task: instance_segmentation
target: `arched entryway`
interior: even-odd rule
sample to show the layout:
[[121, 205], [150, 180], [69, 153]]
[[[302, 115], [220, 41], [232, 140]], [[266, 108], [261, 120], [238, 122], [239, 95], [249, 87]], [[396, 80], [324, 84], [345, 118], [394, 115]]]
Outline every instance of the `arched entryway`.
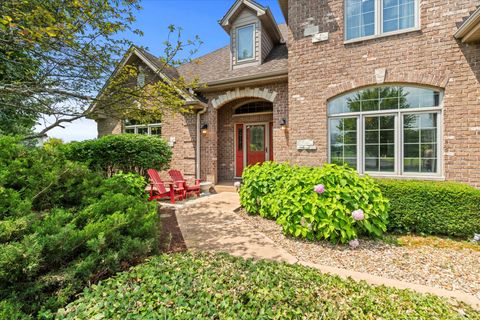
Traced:
[[231, 181], [242, 176], [243, 171], [247, 166], [268, 161], [273, 159], [273, 103], [264, 99], [254, 98], [245, 98], [232, 101], [221, 107], [218, 111], [218, 180], [222, 182]]

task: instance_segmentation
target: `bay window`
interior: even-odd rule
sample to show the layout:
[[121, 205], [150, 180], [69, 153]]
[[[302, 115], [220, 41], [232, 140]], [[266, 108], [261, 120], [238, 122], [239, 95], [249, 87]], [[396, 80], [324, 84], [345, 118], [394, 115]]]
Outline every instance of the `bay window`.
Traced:
[[440, 168], [440, 152], [441, 136], [440, 119], [442, 111], [441, 104], [441, 92], [430, 89], [411, 86], [380, 86], [349, 93], [333, 99], [328, 102], [329, 152], [329, 162], [339, 164], [347, 164], [355, 168], [361, 173], [368, 173], [374, 175], [422, 175], [441, 175]]
[[419, 4], [419, 0], [345, 0], [345, 40], [351, 40], [372, 37], [395, 32], [412, 30], [418, 28]]

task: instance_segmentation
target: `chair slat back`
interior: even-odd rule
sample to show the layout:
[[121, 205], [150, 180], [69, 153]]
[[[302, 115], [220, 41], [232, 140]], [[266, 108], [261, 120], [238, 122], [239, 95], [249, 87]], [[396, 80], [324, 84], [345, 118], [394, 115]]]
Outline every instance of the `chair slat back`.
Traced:
[[151, 182], [151, 183], [155, 185], [159, 193], [166, 193], [167, 191], [165, 187], [164, 183], [161, 179], [159, 173], [154, 169], [148, 169], [147, 172], [150, 178]]
[[182, 174], [179, 170], [171, 169], [173, 170], [169, 170], [168, 172], [170, 176], [174, 182], [182, 181], [186, 181], [185, 180]]

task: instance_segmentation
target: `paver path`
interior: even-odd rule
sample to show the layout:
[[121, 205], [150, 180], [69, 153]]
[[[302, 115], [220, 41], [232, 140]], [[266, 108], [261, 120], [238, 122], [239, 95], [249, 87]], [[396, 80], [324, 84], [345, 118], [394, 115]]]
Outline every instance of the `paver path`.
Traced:
[[423, 293], [428, 293], [443, 297], [452, 298], [469, 304], [475, 308], [480, 310], [480, 300], [471, 295], [456, 291], [450, 291], [381, 277], [349, 270], [334, 267], [315, 264], [305, 261], [300, 261], [295, 257], [282, 248], [278, 247], [271, 239], [248, 224], [234, 211], [240, 207], [238, 193], [225, 192], [193, 201], [177, 209], [177, 218], [179, 226], [188, 249], [207, 251], [219, 251], [246, 258], [265, 259], [288, 262], [292, 264], [296, 263], [315, 268], [322, 272], [337, 275], [343, 278], [351, 278], [358, 281], [362, 280], [373, 285], [383, 285], [403, 289], [408, 289]]
[[297, 259], [290, 254], [285, 250], [276, 246], [273, 241], [247, 224], [234, 210], [240, 207], [238, 194], [227, 192], [199, 199], [178, 210], [177, 219], [186, 244], [189, 249], [226, 252], [232, 255], [248, 258], [265, 259], [283, 261], [290, 263], [296, 263]]

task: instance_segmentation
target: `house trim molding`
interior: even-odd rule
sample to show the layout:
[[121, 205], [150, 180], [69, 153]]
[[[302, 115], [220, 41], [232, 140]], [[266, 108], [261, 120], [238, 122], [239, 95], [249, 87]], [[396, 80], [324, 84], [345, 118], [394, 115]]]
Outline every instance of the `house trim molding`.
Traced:
[[[386, 71], [386, 78], [382, 84], [414, 84], [437, 88], [445, 89], [449, 82], [450, 76], [441, 72], [437, 72], [423, 73], [419, 72], [411, 73], [393, 73], [388, 71], [388, 68]], [[325, 93], [326, 101], [341, 94], [364, 87], [379, 85], [374, 72], [371, 76], [358, 78], [336, 84], [333, 84], [329, 86]]]
[[215, 109], [219, 109], [226, 104], [230, 102], [238, 99], [247, 98], [256, 98], [269, 101], [273, 103], [278, 94], [276, 91], [265, 89], [253, 88], [249, 88], [241, 89], [237, 88], [237, 89], [233, 91], [229, 91], [224, 94], [219, 96], [211, 101], [212, 105]]

